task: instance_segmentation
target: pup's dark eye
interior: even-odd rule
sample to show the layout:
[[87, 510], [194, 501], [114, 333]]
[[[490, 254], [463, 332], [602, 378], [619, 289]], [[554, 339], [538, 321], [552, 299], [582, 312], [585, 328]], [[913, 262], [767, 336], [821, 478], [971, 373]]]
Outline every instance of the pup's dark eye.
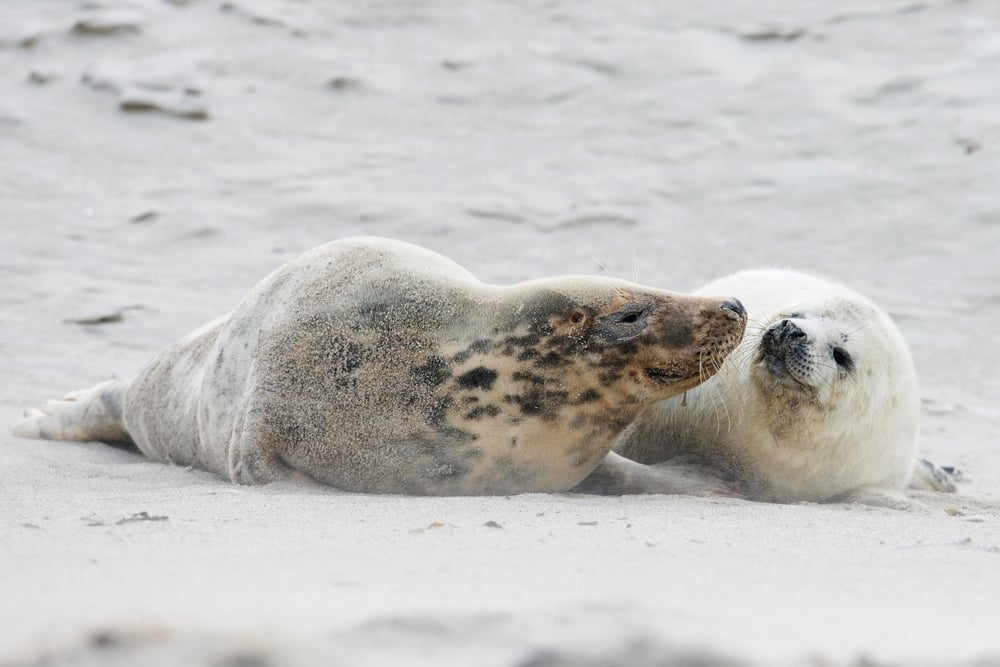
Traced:
[[585, 317], [583, 313], [578, 312], [574, 312], [570, 318], [572, 323], [578, 324], [584, 321]]
[[842, 348], [836, 347], [832, 351], [832, 355], [835, 362], [841, 369], [849, 371], [853, 365], [852, 359], [849, 353]]
[[635, 323], [639, 318], [639, 312], [634, 312], [626, 315], [620, 319], [620, 322], [628, 324]]

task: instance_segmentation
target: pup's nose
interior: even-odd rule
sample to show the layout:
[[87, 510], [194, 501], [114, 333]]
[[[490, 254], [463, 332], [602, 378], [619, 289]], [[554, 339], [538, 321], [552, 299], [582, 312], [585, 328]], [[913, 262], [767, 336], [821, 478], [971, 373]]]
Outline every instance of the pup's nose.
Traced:
[[791, 320], [785, 319], [773, 326], [779, 342], [782, 343], [799, 338], [805, 337], [806, 333]]
[[731, 298], [731, 300], [725, 301], [720, 306], [721, 309], [730, 311], [743, 318], [746, 314], [746, 311], [742, 303], [737, 298]]

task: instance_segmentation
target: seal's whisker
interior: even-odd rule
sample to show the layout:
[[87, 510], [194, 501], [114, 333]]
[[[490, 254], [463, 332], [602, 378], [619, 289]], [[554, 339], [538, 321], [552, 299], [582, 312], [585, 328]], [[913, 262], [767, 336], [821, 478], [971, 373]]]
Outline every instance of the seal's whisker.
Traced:
[[712, 414], [715, 419], [715, 432], [717, 437], [721, 431], [721, 416], [718, 405], [720, 399], [717, 387], [712, 387], [708, 394], [707, 402], [712, 411]]
[[753, 317], [748, 318], [745, 330], [744, 338], [746, 338], [748, 332], [757, 335], [762, 334], [771, 324], [770, 319], [762, 317]]
[[818, 358], [814, 358], [811, 363], [816, 366], [825, 369], [831, 370], [837, 368], [836, 364], [822, 361]]
[[729, 402], [725, 400], [725, 397], [720, 390], [719, 393], [720, 402], [725, 413], [727, 425], [727, 432], [731, 430], [733, 421], [732, 415], [729, 410]]
[[851, 330], [844, 333], [845, 338], [849, 338], [853, 335], [865, 329], [870, 326], [871, 322], [862, 322], [855, 328]]
[[602, 260], [595, 256], [592, 256], [592, 260], [597, 264], [600, 269], [610, 276], [612, 273], [606, 264]]
[[[743, 407], [740, 395], [733, 383], [734, 378], [723, 363], [723, 368], [718, 372], [717, 377], [719, 377], [719, 383], [728, 395], [733, 397], [734, 401], [726, 401], [727, 409], [730, 403], [734, 403], [740, 421], [744, 418]], [[720, 388], [720, 396], [723, 394]], [[730, 429], [732, 424], [730, 419]]]
[[[725, 396], [719, 386], [713, 386], [713, 407], [716, 419], [716, 438], [722, 433], [721, 423], [722, 425], [722, 414], [725, 413], [725, 418], [727, 426], [726, 432], [731, 431], [733, 423], [732, 419]], [[722, 410], [719, 410], [720, 406]]]
[[734, 352], [730, 354], [725, 363], [728, 363], [730, 359], [736, 368], [746, 368], [752, 361], [754, 356], [757, 352], [757, 345], [748, 345], [744, 343]]

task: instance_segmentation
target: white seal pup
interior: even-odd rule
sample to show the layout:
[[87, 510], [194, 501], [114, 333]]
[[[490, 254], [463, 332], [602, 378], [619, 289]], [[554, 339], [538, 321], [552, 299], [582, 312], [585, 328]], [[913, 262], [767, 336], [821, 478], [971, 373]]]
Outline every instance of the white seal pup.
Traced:
[[815, 276], [784, 270], [744, 271], [706, 285], [695, 294], [732, 293], [745, 303], [750, 321], [743, 341], [715, 377], [681, 397], [666, 400], [645, 411], [626, 431], [614, 451], [642, 464], [653, 464], [661, 479], [651, 490], [664, 491], [664, 477], [675, 472], [676, 492], [719, 493], [719, 478], [731, 480], [744, 497], [774, 502], [843, 500], [889, 505], [905, 504], [897, 492], [911, 483], [920, 488], [955, 490], [947, 473], [916, 456], [919, 402], [916, 374], [907, 344], [888, 315], [867, 298], [846, 287]]
[[128, 381], [109, 381], [34, 410], [15, 426], [15, 433], [29, 437], [133, 442], [148, 458], [211, 470], [242, 484], [263, 483], [302, 474], [344, 490], [381, 493], [475, 495], [568, 490], [580, 481], [604, 458], [629, 422], [647, 406], [697, 385], [717, 369], [742, 336], [747, 318], [742, 306], [732, 298], [693, 297], [597, 277], [558, 277], [502, 287], [483, 284], [459, 265], [425, 249], [388, 239], [357, 238], [328, 243], [292, 260], [258, 283], [231, 313], [188, 335]]

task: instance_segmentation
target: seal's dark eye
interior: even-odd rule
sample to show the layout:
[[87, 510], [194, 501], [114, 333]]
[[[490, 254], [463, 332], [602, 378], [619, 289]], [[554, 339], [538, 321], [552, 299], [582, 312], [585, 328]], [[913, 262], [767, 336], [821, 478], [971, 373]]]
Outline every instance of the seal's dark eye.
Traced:
[[578, 324], [584, 321], [585, 317], [584, 313], [578, 312], [574, 312], [570, 318], [572, 323]]
[[853, 362], [849, 353], [842, 348], [834, 347], [832, 353], [833, 358], [837, 365], [843, 370], [849, 371], [853, 366]]
[[622, 343], [632, 340], [641, 335], [646, 329], [649, 323], [651, 308], [638, 304], [628, 304], [622, 309], [603, 317], [600, 322], [595, 334], [607, 342]]
[[618, 324], [632, 325], [644, 320], [648, 310], [636, 304], [631, 304], [618, 313], [612, 316], [612, 320]]

